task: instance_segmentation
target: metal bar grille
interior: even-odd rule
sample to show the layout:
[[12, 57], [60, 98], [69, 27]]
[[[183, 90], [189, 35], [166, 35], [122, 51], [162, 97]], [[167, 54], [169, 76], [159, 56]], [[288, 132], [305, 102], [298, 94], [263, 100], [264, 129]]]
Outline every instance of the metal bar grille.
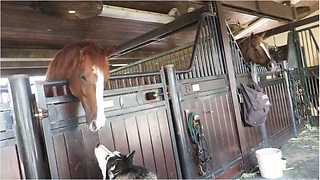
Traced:
[[170, 64], [174, 64], [175, 68], [178, 70], [183, 70], [188, 68], [190, 64], [191, 57], [193, 49], [192, 43], [181, 47], [176, 48], [172, 50], [164, 52], [146, 59], [130, 64], [124, 67], [118, 68], [114, 70], [111, 70], [111, 74], [114, 75], [134, 74], [137, 73], [157, 72], [161, 70], [161, 67]]
[[223, 62], [220, 60], [222, 59], [221, 50], [216, 30], [217, 22], [215, 14], [209, 13], [204, 13], [199, 21], [196, 35], [194, 43], [188, 44], [182, 47], [171, 50], [149, 58], [144, 60], [142, 60], [124, 67], [116, 69], [111, 71], [112, 75], [131, 74], [137, 73], [156, 72], [160, 71], [161, 67], [169, 64], [173, 64], [178, 74], [178, 79], [188, 79], [192, 78], [218, 75], [225, 74], [225, 68]]
[[222, 54], [217, 33], [216, 29], [217, 25], [217, 19], [215, 14], [209, 13], [204, 13], [202, 16], [201, 21], [199, 21], [197, 32], [192, 55], [190, 65], [187, 70], [181, 71], [177, 71], [177, 79], [186, 79], [203, 77], [210, 76], [221, 75], [226, 73], [224, 63], [222, 60]]
[[298, 58], [301, 82], [303, 86], [303, 100], [305, 104], [308, 118], [313, 125], [314, 120], [318, 123], [319, 111], [319, 47], [315, 38], [312, 32], [319, 26], [313, 26], [307, 28], [296, 31], [296, 36], [297, 40], [296, 47], [296, 51], [298, 54], [299, 60]]

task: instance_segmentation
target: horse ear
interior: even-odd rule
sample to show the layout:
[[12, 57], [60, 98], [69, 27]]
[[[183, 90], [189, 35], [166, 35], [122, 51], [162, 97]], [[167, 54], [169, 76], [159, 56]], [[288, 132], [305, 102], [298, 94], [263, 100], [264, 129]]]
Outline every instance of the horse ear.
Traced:
[[105, 56], [109, 57], [107, 56], [111, 55], [114, 51], [115, 53], [116, 47], [114, 44], [113, 46], [105, 48], [104, 50], [103, 48], [103, 51], [105, 55]]
[[253, 31], [250, 35], [250, 38], [253, 38], [254, 34]]
[[264, 37], [266, 33], [266, 32], [267, 31], [263, 32], [260, 34], [258, 35], [262, 38], [264, 38]]

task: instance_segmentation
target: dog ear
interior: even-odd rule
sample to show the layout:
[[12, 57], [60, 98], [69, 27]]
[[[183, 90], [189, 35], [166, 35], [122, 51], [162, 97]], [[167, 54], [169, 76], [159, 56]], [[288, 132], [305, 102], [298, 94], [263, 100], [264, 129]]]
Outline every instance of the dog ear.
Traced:
[[134, 149], [131, 153], [126, 156], [131, 162], [133, 162], [134, 154], [135, 154], [135, 150]]

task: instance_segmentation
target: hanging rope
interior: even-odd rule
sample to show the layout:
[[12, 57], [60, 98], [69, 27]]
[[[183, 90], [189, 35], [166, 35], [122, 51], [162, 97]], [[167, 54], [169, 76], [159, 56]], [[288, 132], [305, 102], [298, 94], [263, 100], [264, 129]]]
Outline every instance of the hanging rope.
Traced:
[[275, 37], [274, 33], [273, 35], [273, 39], [275, 48], [275, 53], [277, 51], [277, 47]]
[[304, 105], [302, 98], [301, 100], [302, 94], [302, 89], [299, 88], [298, 86], [299, 86], [294, 77], [291, 70], [287, 70], [282, 68], [281, 70], [284, 71], [286, 71], [288, 76], [289, 86], [290, 94], [292, 99], [294, 111], [294, 114], [296, 118], [297, 123], [300, 124], [303, 119], [307, 117], [304, 117], [307, 115], [304, 108], [305, 104]]
[[188, 116], [188, 130], [190, 138], [193, 144], [195, 144], [197, 148], [198, 165], [200, 169], [199, 175], [204, 175], [207, 168], [206, 165], [210, 160], [211, 158], [210, 154], [207, 149], [206, 151], [207, 145], [203, 132], [203, 127], [199, 116], [197, 113], [191, 112]]

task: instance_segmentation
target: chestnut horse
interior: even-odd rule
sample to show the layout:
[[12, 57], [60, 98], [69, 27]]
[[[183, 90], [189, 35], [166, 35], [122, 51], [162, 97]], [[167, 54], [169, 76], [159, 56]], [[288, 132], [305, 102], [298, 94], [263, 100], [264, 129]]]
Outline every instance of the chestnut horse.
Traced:
[[264, 35], [259, 36], [252, 33], [251, 34], [251, 35], [243, 40], [239, 43], [239, 47], [242, 54], [246, 63], [255, 63], [261, 65], [265, 67], [270, 71], [274, 71], [276, 68], [276, 62], [272, 57], [269, 52], [267, 45], [263, 41], [263, 37]]
[[115, 49], [115, 47], [102, 49], [95, 42], [82, 42], [78, 43], [72, 44], [66, 46], [56, 54], [53, 60], [50, 64], [47, 71], [46, 76], [46, 81], [61, 80], [69, 79], [69, 87], [72, 94], [79, 99], [85, 111], [86, 117], [86, 123], [91, 131], [96, 131], [103, 127], [105, 123], [104, 105], [103, 96], [104, 86], [110, 77], [107, 56], [111, 54]]

